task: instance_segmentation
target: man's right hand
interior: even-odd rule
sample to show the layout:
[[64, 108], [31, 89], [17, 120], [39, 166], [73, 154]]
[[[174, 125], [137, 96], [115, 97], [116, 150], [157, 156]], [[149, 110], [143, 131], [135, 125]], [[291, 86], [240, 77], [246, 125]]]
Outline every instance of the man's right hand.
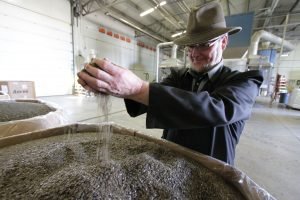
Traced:
[[144, 81], [135, 75], [134, 73], [127, 69], [116, 65], [106, 59], [93, 59], [93, 62], [99, 67], [97, 68], [89, 64], [85, 64], [85, 70], [78, 73], [78, 83], [82, 85], [86, 89], [93, 92], [101, 92], [112, 95], [118, 97], [130, 99], [137, 101], [146, 105], [148, 105], [149, 87], [149, 83]]

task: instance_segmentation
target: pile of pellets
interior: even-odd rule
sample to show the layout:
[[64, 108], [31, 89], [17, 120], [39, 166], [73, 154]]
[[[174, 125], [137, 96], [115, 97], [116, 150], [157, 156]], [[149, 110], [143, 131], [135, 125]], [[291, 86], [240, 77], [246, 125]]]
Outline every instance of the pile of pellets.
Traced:
[[0, 101], [0, 122], [6, 122], [10, 121], [26, 119], [38, 116], [44, 115], [52, 111], [56, 111], [52, 108], [51, 108], [45, 104], [41, 103], [24, 102], [8, 101]]
[[106, 161], [96, 159], [97, 133], [77, 133], [70, 136], [64, 135], [36, 140], [0, 149], [0, 199], [123, 199], [183, 199], [224, 200], [244, 199], [240, 192], [220, 177], [193, 161], [185, 158], [160, 145], [132, 136], [116, 134], [112, 134], [110, 146], [110, 160]]

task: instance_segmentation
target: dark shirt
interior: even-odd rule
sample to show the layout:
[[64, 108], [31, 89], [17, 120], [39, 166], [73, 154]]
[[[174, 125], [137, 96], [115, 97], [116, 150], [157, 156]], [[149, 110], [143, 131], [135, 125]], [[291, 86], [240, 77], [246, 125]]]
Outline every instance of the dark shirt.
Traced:
[[259, 90], [259, 88], [263, 81], [263, 77], [261, 72], [257, 70], [243, 72], [231, 71], [231, 69], [223, 66], [215, 72], [213, 77], [209, 78], [203, 87], [200, 91], [193, 92], [193, 76], [188, 72], [188, 68], [177, 69], [171, 70], [171, 74], [160, 83], [151, 83], [149, 94], [149, 107], [131, 100], [125, 100], [125, 105], [130, 116], [134, 117], [147, 112], [146, 125], [147, 128], [160, 128], [164, 129], [163, 138], [181, 145], [226, 162], [232, 165], [234, 164], [235, 150], [237, 144], [244, 127], [246, 121], [250, 116], [252, 107]]

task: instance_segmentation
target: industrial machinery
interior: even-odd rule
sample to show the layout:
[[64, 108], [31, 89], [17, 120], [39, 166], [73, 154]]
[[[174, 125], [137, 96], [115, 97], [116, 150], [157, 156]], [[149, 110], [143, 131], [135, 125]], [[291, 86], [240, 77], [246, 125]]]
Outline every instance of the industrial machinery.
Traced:
[[298, 109], [300, 109], [300, 88], [296, 88], [294, 89], [293, 90], [291, 94], [290, 94], [287, 106], [291, 108]]
[[[156, 61], [156, 82], [159, 82], [169, 75], [171, 71], [171, 67], [172, 68], [184, 67], [185, 66], [184, 62], [178, 59], [177, 58], [177, 48], [178, 46], [172, 42], [166, 42], [164, 43], [159, 43], [156, 48], [157, 60]], [[172, 46], [171, 53], [171, 57], [163, 60], [160, 62], [161, 51], [160, 51], [162, 47], [166, 47], [167, 46]], [[184, 57], [185, 59], [185, 55], [184, 53]]]
[[233, 70], [235, 70], [243, 72], [247, 71], [247, 59], [245, 58], [237, 58], [233, 59], [223, 59], [224, 66], [231, 68]]

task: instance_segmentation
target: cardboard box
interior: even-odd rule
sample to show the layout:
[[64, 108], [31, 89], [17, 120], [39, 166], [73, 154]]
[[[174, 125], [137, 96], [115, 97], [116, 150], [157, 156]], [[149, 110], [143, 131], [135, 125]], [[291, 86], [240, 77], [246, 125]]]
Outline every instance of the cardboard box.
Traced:
[[0, 81], [0, 91], [1, 91], [9, 95], [11, 99], [34, 99], [36, 98], [34, 82], [32, 81]]

